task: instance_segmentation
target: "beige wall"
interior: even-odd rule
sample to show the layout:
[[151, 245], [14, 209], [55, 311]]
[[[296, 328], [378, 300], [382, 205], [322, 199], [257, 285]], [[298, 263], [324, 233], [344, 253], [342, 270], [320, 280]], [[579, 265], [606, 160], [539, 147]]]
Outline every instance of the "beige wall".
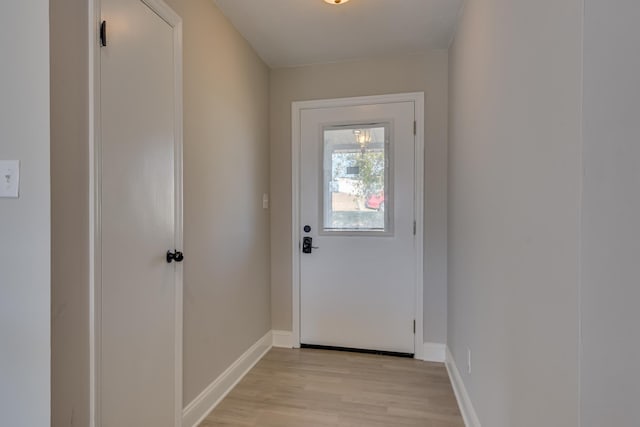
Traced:
[[0, 425], [16, 427], [48, 426], [50, 418], [50, 316], [51, 312], [50, 283], [50, 166], [49, 93], [49, 0], [0, 1], [0, 56], [2, 60], [0, 86], [0, 160], [21, 160], [20, 199], [0, 199]]
[[272, 322], [275, 330], [292, 330], [291, 231], [291, 103], [295, 101], [423, 91], [426, 99], [425, 112], [426, 142], [425, 153], [425, 252], [424, 341], [444, 343], [446, 339], [446, 237], [447, 219], [446, 215], [447, 135], [447, 51], [433, 51], [417, 55], [279, 69], [271, 70], [271, 231], [272, 235], [271, 250]]
[[640, 19], [640, 2], [625, 0], [595, 1], [585, 0], [584, 113], [584, 175], [582, 245], [582, 291], [581, 418], [583, 427], [599, 427], [607, 425], [621, 427], [636, 427], [640, 419], [640, 370], [637, 365], [640, 358], [640, 341], [638, 337], [640, 291], [638, 269], [638, 256], [640, 252], [640, 119], [640, 86], [638, 82], [640, 63], [637, 44], [640, 33], [637, 24]]
[[262, 209], [262, 194], [269, 192], [269, 127], [268, 120], [269, 70], [247, 43], [223, 16], [210, 0], [170, 0], [169, 2], [182, 17], [184, 26], [184, 180], [185, 283], [184, 304], [184, 403], [188, 404], [249, 347], [271, 329], [269, 271], [269, 211]]
[[[544, 1], [478, 0], [468, 2], [450, 53], [449, 264], [449, 345], [482, 424], [493, 427], [566, 427], [578, 425], [578, 306], [581, 152], [580, 133], [582, 0]], [[472, 352], [472, 374], [467, 374], [467, 348]]]
[[51, 154], [52, 278], [51, 288], [52, 296], [52, 361], [52, 427], [89, 426], [89, 196], [88, 77], [87, 0], [57, 0], [50, 3], [51, 90]]

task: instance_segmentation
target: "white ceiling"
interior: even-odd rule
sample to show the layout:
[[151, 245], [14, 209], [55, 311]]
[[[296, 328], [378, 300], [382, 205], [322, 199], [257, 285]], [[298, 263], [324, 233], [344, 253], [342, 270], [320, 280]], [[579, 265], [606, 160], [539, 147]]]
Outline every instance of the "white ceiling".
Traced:
[[463, 0], [352, 0], [342, 5], [335, 6], [327, 4], [322, 0], [213, 0], [225, 15], [249, 42], [267, 64], [274, 68], [390, 55], [422, 52], [431, 49], [446, 49], [452, 37]]

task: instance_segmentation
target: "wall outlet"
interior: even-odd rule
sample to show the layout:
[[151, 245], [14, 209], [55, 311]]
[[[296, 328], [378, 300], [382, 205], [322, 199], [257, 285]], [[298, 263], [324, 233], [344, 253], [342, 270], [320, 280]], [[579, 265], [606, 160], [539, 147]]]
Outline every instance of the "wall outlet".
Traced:
[[0, 198], [19, 198], [19, 160], [0, 160]]
[[467, 348], [467, 374], [469, 374], [469, 376], [472, 372], [472, 362], [471, 349], [469, 348]]
[[266, 193], [263, 194], [262, 203], [263, 209], [268, 209], [269, 207], [269, 195]]

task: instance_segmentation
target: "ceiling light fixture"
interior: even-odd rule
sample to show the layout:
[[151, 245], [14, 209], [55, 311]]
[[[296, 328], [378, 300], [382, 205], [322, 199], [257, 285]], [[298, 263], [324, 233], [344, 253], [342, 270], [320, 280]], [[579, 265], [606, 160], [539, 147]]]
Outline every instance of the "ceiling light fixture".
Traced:
[[350, 0], [324, 0], [326, 3], [334, 5], [338, 5], [343, 4], [348, 2]]
[[360, 146], [363, 155], [366, 151], [366, 147], [372, 142], [372, 137], [371, 130], [367, 129], [354, 129], [353, 132], [356, 141]]

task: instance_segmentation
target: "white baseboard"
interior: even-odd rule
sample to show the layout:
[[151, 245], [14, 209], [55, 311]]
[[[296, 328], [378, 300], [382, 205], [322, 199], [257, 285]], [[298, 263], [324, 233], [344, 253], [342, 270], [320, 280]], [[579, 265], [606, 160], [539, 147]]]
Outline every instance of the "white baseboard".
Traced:
[[430, 362], [446, 363], [446, 345], [441, 343], [433, 343], [425, 342], [424, 345], [422, 360]]
[[466, 427], [481, 427], [479, 419], [472, 404], [470, 397], [462, 380], [462, 378], [454, 360], [453, 356], [448, 347], [446, 349], [446, 366], [454, 391], [464, 422]]
[[270, 330], [268, 333], [254, 344], [215, 380], [197, 397], [188, 405], [183, 409], [183, 427], [197, 427], [204, 419], [222, 400], [249, 371], [272, 347], [273, 335]]
[[272, 330], [273, 338], [273, 347], [288, 348], [293, 348], [292, 331]]

